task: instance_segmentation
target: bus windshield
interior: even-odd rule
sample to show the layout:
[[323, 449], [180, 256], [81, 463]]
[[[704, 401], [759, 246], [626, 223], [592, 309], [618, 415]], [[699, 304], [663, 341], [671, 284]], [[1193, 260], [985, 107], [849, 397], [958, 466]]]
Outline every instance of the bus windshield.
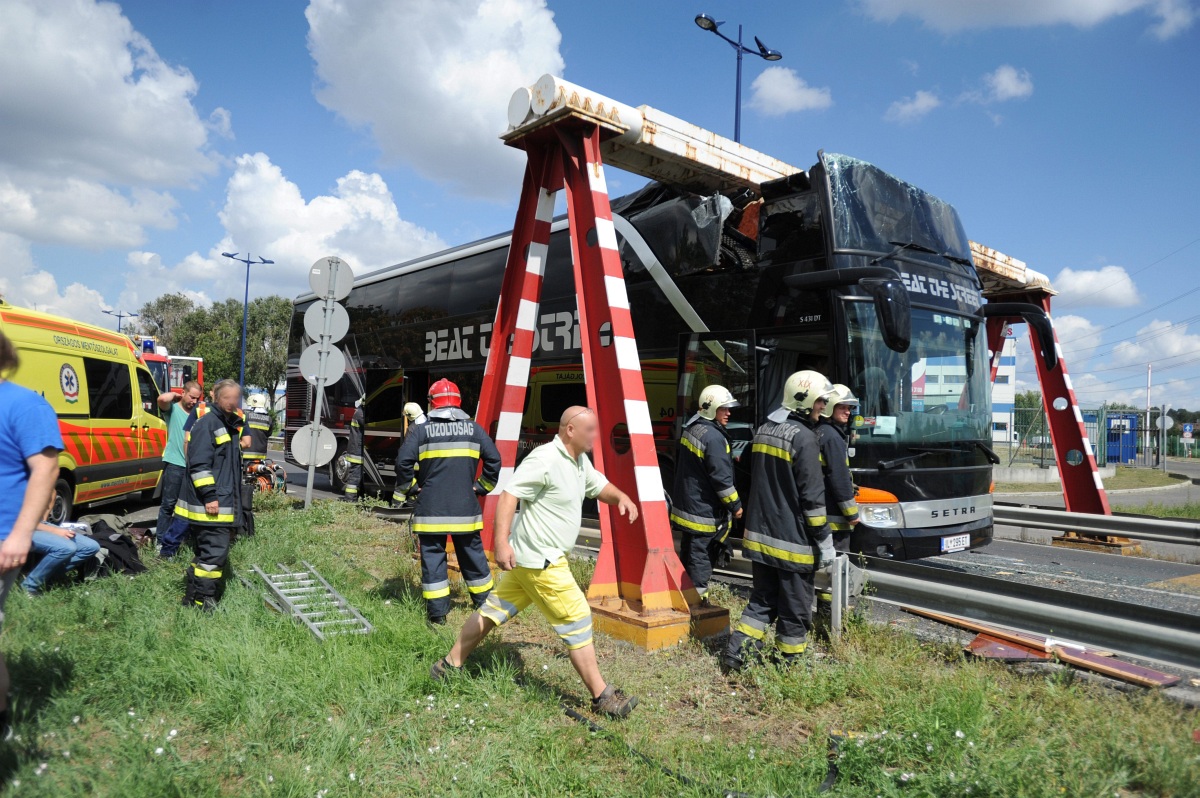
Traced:
[[918, 445], [954, 441], [990, 441], [991, 413], [988, 360], [984, 327], [981, 319], [916, 307], [912, 307], [912, 344], [906, 353], [898, 353], [885, 346], [871, 301], [846, 301], [850, 386], [861, 403], [855, 422], [860, 444]]
[[972, 263], [969, 242], [956, 210], [952, 206], [866, 162], [839, 154], [822, 154], [821, 162], [828, 177], [832, 210], [832, 230], [835, 249], [888, 253], [900, 245], [909, 245], [908, 257], [944, 264], [946, 256], [960, 262]]

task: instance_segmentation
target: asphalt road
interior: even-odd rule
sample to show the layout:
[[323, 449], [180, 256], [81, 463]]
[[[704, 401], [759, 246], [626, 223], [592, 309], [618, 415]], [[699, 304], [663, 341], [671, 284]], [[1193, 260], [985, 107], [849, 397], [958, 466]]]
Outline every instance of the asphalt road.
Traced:
[[1142, 604], [1147, 606], [1200, 614], [1200, 565], [1056, 547], [1006, 540], [997, 540], [983, 549], [924, 560], [924, 564], [1086, 595]]

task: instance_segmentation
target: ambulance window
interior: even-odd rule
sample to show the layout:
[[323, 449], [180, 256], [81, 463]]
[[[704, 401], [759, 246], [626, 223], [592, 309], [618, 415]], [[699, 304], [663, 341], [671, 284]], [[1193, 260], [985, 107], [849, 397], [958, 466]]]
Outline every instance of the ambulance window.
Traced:
[[88, 388], [90, 417], [94, 418], [109, 419], [132, 419], [133, 396], [128, 364], [88, 358], [84, 358], [84, 366]]
[[151, 413], [157, 414], [158, 408], [157, 401], [158, 391], [156, 386], [156, 382], [147, 369], [137, 368], [137, 376], [141, 400], [144, 411]]

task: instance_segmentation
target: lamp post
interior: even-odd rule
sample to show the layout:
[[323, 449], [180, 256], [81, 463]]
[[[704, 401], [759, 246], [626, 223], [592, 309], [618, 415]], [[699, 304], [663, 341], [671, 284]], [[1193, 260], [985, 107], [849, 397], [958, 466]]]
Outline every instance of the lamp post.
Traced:
[[126, 312], [118, 310], [103, 310], [102, 312], [117, 318], [117, 331], [121, 333], [123, 325], [123, 320], [126, 318], [135, 318], [139, 316], [139, 314]]
[[768, 48], [757, 37], [753, 37], [758, 50], [745, 47], [742, 42], [742, 25], [738, 25], [738, 35], [736, 41], [726, 36], [719, 31], [719, 27], [725, 23], [705, 14], [698, 14], [695, 18], [695, 24], [703, 30], [713, 33], [735, 49], [737, 62], [736, 77], [735, 120], [734, 141], [740, 143], [740, 124], [742, 69], [743, 55], [748, 54], [755, 55], [767, 61], [777, 61], [782, 59], [782, 53], [776, 50]]
[[260, 257], [256, 261], [248, 252], [245, 258], [238, 257], [238, 253], [232, 253], [222, 252], [222, 256], [246, 264], [246, 276], [243, 309], [243, 321], [241, 337], [241, 354], [239, 378], [239, 384], [245, 389], [245, 377], [248, 315], [248, 295], [250, 271], [251, 265], [273, 264], [275, 262]]

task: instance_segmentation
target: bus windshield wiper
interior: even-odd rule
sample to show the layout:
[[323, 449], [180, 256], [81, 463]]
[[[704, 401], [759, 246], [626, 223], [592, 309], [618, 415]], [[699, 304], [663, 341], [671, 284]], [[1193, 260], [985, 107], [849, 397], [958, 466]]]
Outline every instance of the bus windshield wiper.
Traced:
[[948, 252], [941, 253], [937, 253], [941, 257], [949, 261], [965, 266], [974, 268], [974, 264], [969, 260], [952, 254]]
[[880, 470], [890, 470], [898, 467], [902, 465], [916, 461], [934, 453], [934, 450], [924, 450], [912, 455], [909, 455], [888, 460], [882, 460], [877, 463]]
[[969, 447], [969, 449], [957, 448], [915, 447], [909, 447], [910, 451], [926, 454], [939, 453], [959, 453], [977, 448], [981, 450], [992, 465], [1000, 465], [1001, 459], [997, 453], [983, 440], [974, 439], [970, 440], [960, 440], [943, 442], [942, 446], [948, 447], [963, 446]]
[[889, 260], [901, 252], [907, 250], [911, 250], [923, 252], [931, 254], [939, 254], [934, 250], [922, 245], [911, 242], [905, 242], [889, 241], [888, 243], [894, 245], [896, 248], [886, 255], [879, 256], [869, 262], [869, 265], [876, 265], [885, 260]]
[[973, 440], [968, 442], [982, 450], [989, 462], [993, 465], [998, 465], [1002, 462], [1000, 456], [985, 442], [981, 440]]

